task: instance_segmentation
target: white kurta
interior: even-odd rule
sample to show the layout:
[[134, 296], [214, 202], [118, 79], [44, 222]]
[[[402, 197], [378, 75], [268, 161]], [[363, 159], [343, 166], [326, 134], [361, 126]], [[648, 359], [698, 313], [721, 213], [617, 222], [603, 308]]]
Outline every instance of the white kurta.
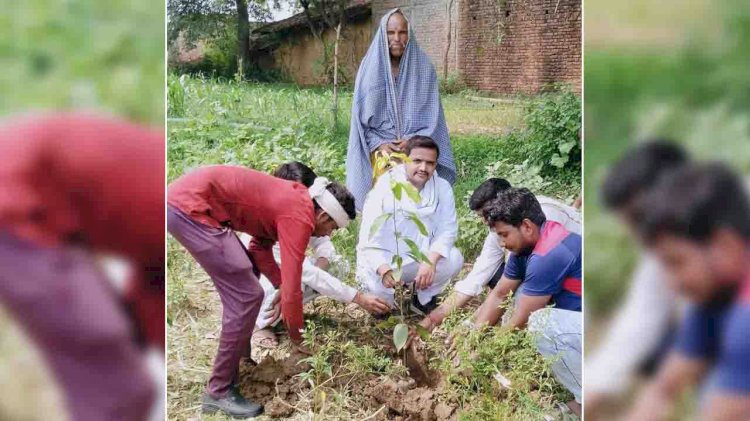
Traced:
[[[413, 282], [419, 264], [409, 257], [410, 249], [403, 239], [407, 238], [413, 241], [425, 256], [435, 251], [443, 257], [438, 263], [434, 280], [432, 286], [417, 293], [420, 303], [425, 304], [447, 287], [448, 281], [460, 271], [463, 261], [460, 251], [454, 247], [458, 227], [452, 188], [448, 182], [434, 173], [420, 192], [421, 200], [419, 204], [414, 203], [405, 193], [397, 201], [391, 188], [391, 180], [407, 182], [405, 166], [400, 165], [381, 176], [373, 189], [366, 198], [363, 211], [357, 250], [357, 278], [364, 289], [385, 299], [392, 304], [394, 289], [383, 287], [381, 277], [376, 273], [379, 267], [386, 264], [396, 269], [393, 258], [397, 253], [403, 260], [403, 273], [402, 280], [406, 283]], [[371, 229], [378, 217], [387, 213], [396, 214], [384, 223], [370, 236]], [[417, 224], [411, 219], [415, 214], [426, 228], [427, 235], [422, 235]], [[400, 233], [401, 239], [396, 240], [395, 231]]]
[[[336, 277], [314, 265], [319, 258], [326, 258], [332, 266], [338, 264], [335, 250], [330, 237], [311, 237], [309, 246], [312, 250], [312, 255], [303, 261], [302, 279], [303, 302], [307, 302], [319, 295], [327, 296], [341, 302], [351, 303], [357, 293], [357, 289], [343, 283]], [[259, 280], [265, 293], [261, 312], [256, 323], [256, 328], [261, 329], [269, 325], [272, 321], [263, 319], [263, 312], [269, 310], [272, 302], [278, 291], [265, 276], [261, 276]], [[252, 237], [243, 233], [239, 233], [240, 239], [244, 246], [247, 248]], [[276, 261], [280, 264], [280, 251], [277, 243], [273, 250]]]
[[[501, 245], [501, 241], [499, 237], [493, 230], [489, 230], [480, 253], [472, 268], [471, 272], [462, 280], [456, 283], [454, 289], [463, 294], [471, 296], [478, 296], [489, 282], [491, 278], [499, 269], [506, 256], [505, 250]], [[547, 219], [560, 223], [569, 231], [581, 235], [581, 215], [577, 209], [545, 196], [536, 196]]]

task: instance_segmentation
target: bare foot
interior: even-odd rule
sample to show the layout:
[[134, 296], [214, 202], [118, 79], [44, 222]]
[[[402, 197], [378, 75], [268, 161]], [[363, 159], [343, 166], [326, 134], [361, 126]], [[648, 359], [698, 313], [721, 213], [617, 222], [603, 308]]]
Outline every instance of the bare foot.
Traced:
[[574, 400], [572, 401], [571, 401], [566, 404], [569, 409], [580, 419], [582, 414], [582, 405]]
[[258, 330], [254, 331], [252, 337], [252, 345], [262, 348], [271, 349], [278, 347], [278, 340], [274, 332], [269, 328], [265, 328]]

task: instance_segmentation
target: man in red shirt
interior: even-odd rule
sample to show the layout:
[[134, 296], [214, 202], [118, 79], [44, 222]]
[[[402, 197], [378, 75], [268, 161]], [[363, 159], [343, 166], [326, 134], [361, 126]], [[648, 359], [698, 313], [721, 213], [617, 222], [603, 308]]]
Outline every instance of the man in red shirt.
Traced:
[[[19, 117], [0, 124], [0, 300], [39, 348], [61, 389], [71, 420], [143, 420], [151, 408], [156, 389], [147, 372], [143, 350], [136, 337], [164, 351], [164, 138], [162, 133], [111, 119], [82, 114], [56, 114]], [[133, 280], [126, 288], [128, 312], [124, 310], [124, 303], [96, 263], [101, 254], [114, 256], [128, 261], [134, 273]]]
[[[334, 229], [346, 227], [356, 216], [353, 197], [345, 187], [319, 177], [309, 189], [298, 183], [281, 179], [244, 167], [218, 165], [200, 168], [181, 176], [168, 187], [167, 223], [169, 232], [184, 246], [211, 277], [221, 298], [223, 310], [222, 329], [219, 348], [203, 402], [203, 412], [223, 411], [235, 417], [252, 417], [262, 413], [262, 407], [243, 398], [235, 386], [241, 357], [246, 354], [252, 332], [261, 307], [264, 294], [257, 277], [262, 272], [276, 288], [281, 287], [281, 312], [294, 348], [302, 352], [309, 353], [302, 344], [301, 331], [304, 327], [301, 283], [302, 265], [311, 236], [328, 236]], [[233, 231], [244, 232], [254, 237], [247, 252]], [[281, 252], [281, 270], [275, 261], [272, 248], [278, 240]]]

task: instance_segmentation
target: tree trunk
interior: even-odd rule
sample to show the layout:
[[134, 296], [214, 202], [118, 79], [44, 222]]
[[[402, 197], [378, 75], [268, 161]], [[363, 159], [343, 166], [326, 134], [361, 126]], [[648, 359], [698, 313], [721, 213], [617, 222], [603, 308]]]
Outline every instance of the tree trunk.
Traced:
[[443, 77], [446, 82], [448, 78], [448, 60], [451, 43], [452, 35], [452, 21], [451, 16], [452, 10], [453, 0], [449, 0], [447, 8], [448, 26], [446, 47], [445, 50], [443, 64]]
[[334, 131], [336, 130], [338, 121], [338, 63], [339, 43], [342, 24], [340, 20], [335, 29], [336, 35], [334, 46], [334, 57], [333, 92], [333, 111]]
[[238, 50], [238, 62], [239, 64], [238, 71], [244, 76], [247, 70], [250, 66], [251, 56], [250, 58], [249, 33], [249, 18], [248, 13], [247, 0], [235, 0], [236, 2], [238, 24], [237, 28]]

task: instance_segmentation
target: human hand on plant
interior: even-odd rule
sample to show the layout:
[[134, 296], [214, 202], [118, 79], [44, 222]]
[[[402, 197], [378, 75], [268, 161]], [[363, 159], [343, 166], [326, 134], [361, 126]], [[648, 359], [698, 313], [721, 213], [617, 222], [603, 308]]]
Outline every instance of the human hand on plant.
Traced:
[[396, 281], [394, 274], [392, 270], [388, 270], [385, 274], [382, 275], [382, 281], [383, 285], [387, 288], [394, 288], [398, 285], [398, 281]]
[[431, 320], [430, 316], [427, 316], [416, 325], [409, 328], [409, 337], [405, 347], [408, 348], [412, 345], [415, 338], [419, 337], [423, 341], [425, 341], [434, 327], [438, 325]]
[[391, 309], [387, 302], [382, 299], [371, 294], [365, 293], [358, 291], [354, 298], [353, 302], [369, 312], [373, 314], [383, 314], [389, 312]]
[[435, 269], [434, 265], [429, 264], [425, 263], [421, 263], [418, 270], [417, 274], [415, 278], [415, 286], [417, 290], [423, 290], [431, 286], [433, 282], [435, 274]]

